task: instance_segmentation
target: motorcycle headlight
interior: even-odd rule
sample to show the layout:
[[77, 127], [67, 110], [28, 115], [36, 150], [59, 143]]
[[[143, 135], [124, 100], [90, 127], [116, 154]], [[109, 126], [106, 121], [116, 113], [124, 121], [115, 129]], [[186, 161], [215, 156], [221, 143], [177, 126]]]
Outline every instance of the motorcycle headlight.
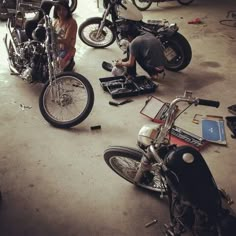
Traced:
[[153, 142], [158, 136], [160, 132], [161, 128], [161, 124], [154, 123], [156, 124], [147, 124], [143, 126], [140, 130], [138, 134], [138, 145], [141, 147], [147, 147], [153, 143]]

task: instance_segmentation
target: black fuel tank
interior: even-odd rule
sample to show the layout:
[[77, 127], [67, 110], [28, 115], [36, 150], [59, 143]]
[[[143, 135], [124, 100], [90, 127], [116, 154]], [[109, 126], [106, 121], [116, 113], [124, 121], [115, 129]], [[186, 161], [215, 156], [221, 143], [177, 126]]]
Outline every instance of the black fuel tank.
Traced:
[[199, 208], [210, 213], [215, 214], [217, 210], [220, 205], [220, 201], [219, 192], [212, 175], [207, 165], [200, 152], [192, 147], [188, 146], [181, 146], [170, 152], [165, 159], [165, 163], [169, 170], [175, 174], [178, 180], [177, 183], [178, 186], [176, 186], [186, 199]]

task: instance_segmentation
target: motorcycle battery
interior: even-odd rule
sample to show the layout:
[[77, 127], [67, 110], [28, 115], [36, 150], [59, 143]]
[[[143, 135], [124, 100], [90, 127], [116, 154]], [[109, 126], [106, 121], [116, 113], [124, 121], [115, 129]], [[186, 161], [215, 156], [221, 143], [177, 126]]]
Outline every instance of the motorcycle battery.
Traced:
[[113, 98], [121, 98], [125, 97], [136, 96], [149, 93], [153, 93], [156, 89], [157, 87], [158, 86], [145, 76], [137, 76], [130, 79], [124, 76], [116, 76], [114, 77], [110, 77], [100, 78], [100, 83], [104, 91], [108, 92], [112, 97]]

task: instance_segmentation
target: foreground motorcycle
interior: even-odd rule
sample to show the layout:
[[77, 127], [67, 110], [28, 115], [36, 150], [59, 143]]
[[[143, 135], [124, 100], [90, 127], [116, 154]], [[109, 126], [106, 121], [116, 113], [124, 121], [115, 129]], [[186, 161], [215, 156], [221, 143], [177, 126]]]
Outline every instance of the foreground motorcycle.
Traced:
[[[21, 19], [18, 13], [15, 17], [9, 18], [7, 24], [7, 32], [4, 39], [5, 45], [7, 50], [10, 70], [14, 75], [18, 75], [27, 82], [32, 83], [40, 82], [45, 84], [41, 93], [39, 100], [39, 107], [42, 115], [52, 125], [59, 128], [69, 128], [82, 122], [88, 116], [92, 109], [94, 101], [94, 94], [92, 86], [86, 78], [80, 74], [72, 72], [73, 59], [63, 71], [60, 68], [57, 58], [57, 39], [56, 34], [52, 26], [52, 21], [49, 15], [50, 10], [55, 3], [52, 1], [43, 1], [40, 7], [35, 6], [31, 4], [21, 4], [21, 6], [36, 11], [36, 15], [31, 19]], [[23, 25], [21, 21], [25, 21]], [[43, 20], [44, 24], [41, 23]]]
[[[0, 0], [0, 20], [7, 20], [10, 16], [15, 14], [19, 9], [20, 2], [21, 3], [31, 3], [40, 6], [42, 0]], [[69, 5], [71, 12], [74, 12], [76, 10], [77, 6], [77, 0], [68, 0]], [[52, 0], [50, 1], [54, 1], [56, 0]]]
[[[122, 36], [122, 27], [127, 23], [131, 22], [142, 31], [146, 31], [151, 33], [160, 39], [164, 50], [164, 54], [166, 58], [166, 62], [165, 65], [166, 69], [173, 71], [178, 71], [184, 69], [190, 63], [192, 56], [191, 48], [185, 37], [178, 32], [178, 28], [176, 24], [170, 24], [166, 21], [153, 21], [143, 22], [141, 12], [130, 2], [126, 0], [104, 0], [104, 6], [105, 10], [102, 17], [93, 17], [88, 19], [80, 25], [78, 32], [80, 39], [87, 45], [96, 48], [104, 48], [112, 44], [113, 44], [116, 39], [118, 44], [121, 48]], [[111, 15], [111, 21], [106, 18]]]
[[[132, 2], [139, 10], [143, 11], [148, 9], [152, 4], [152, 3], [156, 2], [157, 4], [161, 2], [177, 1], [175, 0], [132, 0]], [[188, 5], [194, 1], [195, 0], [176, 0], [182, 5]]]
[[[203, 157], [198, 150], [190, 146], [177, 146], [170, 143], [170, 134], [176, 118], [193, 104], [218, 107], [220, 102], [196, 98], [192, 96], [192, 92], [186, 91], [184, 95], [176, 98], [170, 103], [165, 122], [161, 124], [153, 123], [142, 127], [139, 132], [138, 139], [138, 145], [140, 149], [118, 146], [112, 146], [105, 150], [104, 157], [106, 163], [114, 172], [126, 180], [140, 187], [154, 191], [159, 192], [162, 198], [165, 194], [169, 201], [169, 210], [171, 223], [166, 225], [166, 235], [173, 236], [178, 236], [186, 233], [190, 233], [195, 236], [232, 236], [236, 235], [236, 219], [235, 214], [227, 203], [233, 203], [224, 190], [218, 188], [210, 171]], [[178, 116], [176, 115], [177, 105], [181, 101], [188, 105]]]

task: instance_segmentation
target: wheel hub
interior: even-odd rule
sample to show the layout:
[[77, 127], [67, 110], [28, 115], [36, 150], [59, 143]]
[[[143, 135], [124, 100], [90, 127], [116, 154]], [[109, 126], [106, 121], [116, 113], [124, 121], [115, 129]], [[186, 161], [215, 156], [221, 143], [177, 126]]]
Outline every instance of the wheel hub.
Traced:
[[66, 106], [72, 104], [73, 99], [72, 98], [69, 94], [62, 94], [59, 100], [59, 105], [62, 106]]
[[94, 41], [101, 42], [105, 39], [106, 35], [106, 34], [103, 30], [98, 37], [97, 33], [98, 35], [98, 30], [94, 30], [96, 31], [92, 31], [89, 35], [90, 38]]

